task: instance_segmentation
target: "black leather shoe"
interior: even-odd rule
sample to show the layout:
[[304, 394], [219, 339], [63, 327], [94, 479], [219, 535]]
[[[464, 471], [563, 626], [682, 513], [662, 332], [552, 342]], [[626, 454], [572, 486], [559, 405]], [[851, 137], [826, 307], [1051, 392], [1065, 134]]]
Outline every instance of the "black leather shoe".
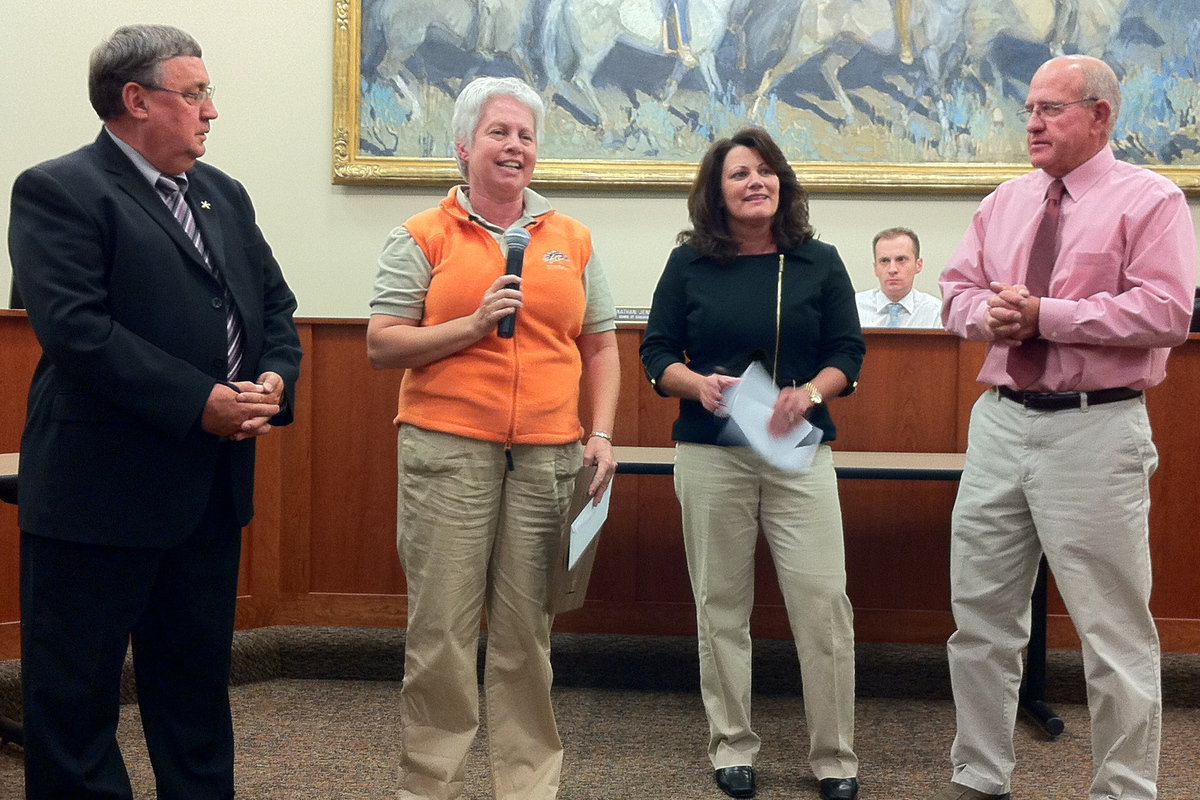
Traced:
[[828, 778], [820, 780], [819, 784], [820, 790], [820, 797], [824, 800], [854, 800], [857, 796], [859, 788], [857, 778], [851, 777], [849, 778]]
[[714, 774], [717, 785], [726, 795], [735, 798], [752, 798], [756, 795], [755, 774], [752, 766], [734, 766], [717, 769]]

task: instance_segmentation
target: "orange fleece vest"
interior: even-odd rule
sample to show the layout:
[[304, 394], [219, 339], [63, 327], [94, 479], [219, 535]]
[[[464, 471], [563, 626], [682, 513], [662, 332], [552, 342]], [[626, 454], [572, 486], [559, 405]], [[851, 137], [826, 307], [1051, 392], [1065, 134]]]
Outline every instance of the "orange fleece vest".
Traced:
[[[427, 366], [407, 369], [402, 381], [396, 422], [483, 440], [515, 444], [560, 444], [580, 439], [583, 431], [578, 416], [581, 358], [575, 339], [580, 335], [586, 307], [583, 273], [592, 253], [590, 233], [580, 222], [552, 210], [528, 226], [532, 237], [524, 258], [522, 292], [525, 306], [518, 311], [514, 337], [502, 340], [494, 330], [467, 348]], [[429, 326], [475, 313], [487, 288], [505, 270], [505, 253], [489, 231], [468, 218], [452, 191], [437, 207], [413, 216], [404, 224], [433, 267], [421, 325]]]

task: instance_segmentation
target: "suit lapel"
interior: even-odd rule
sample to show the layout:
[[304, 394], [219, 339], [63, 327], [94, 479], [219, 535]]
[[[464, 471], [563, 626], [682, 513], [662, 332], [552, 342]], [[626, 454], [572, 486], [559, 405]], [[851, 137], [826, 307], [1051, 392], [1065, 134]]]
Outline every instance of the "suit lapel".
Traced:
[[218, 201], [213, 197], [209, 186], [193, 171], [188, 174], [189, 188], [186, 197], [210, 257], [216, 266], [223, 271], [227, 261], [225, 257], [225, 237], [220, 223], [221, 215]]
[[[189, 189], [185, 197], [189, 197], [193, 214], [212, 262], [217, 266], [224, 284], [229, 289], [243, 322], [246, 354], [257, 352], [256, 329], [253, 320], [257, 314], [253, 300], [255, 296], [252, 280], [245, 267], [245, 259], [236, 248], [231, 255], [227, 250], [227, 236], [222, 221], [230, 221], [240, 214], [250, 214], [250, 210], [242, 205], [232, 206], [229, 194], [219, 191], [196, 169], [188, 173]], [[116, 185], [145, 210], [149, 217], [166, 232], [191, 264], [213, 282], [220, 283], [158, 193], [105, 132], [101, 132], [96, 144], [96, 151], [105, 169], [113, 174]]]
[[172, 239], [188, 260], [211, 277], [211, 273], [198, 250], [187, 236], [158, 193], [125, 154], [111, 140], [107, 132], [102, 131], [95, 144], [107, 171], [113, 174], [117, 186], [134, 200]]
[[231, 237], [236, 237], [235, 218], [249, 212], [243, 207], [233, 205], [229, 194], [217, 190], [211, 181], [207, 180], [201, 170], [194, 169], [188, 173], [189, 189], [187, 193], [195, 219], [209, 253], [233, 299], [235, 306], [242, 318], [246, 345], [250, 347], [252, 328], [249, 323], [255, 314], [253, 289], [245, 265], [245, 257], [236, 250], [227, 250], [227, 240]]

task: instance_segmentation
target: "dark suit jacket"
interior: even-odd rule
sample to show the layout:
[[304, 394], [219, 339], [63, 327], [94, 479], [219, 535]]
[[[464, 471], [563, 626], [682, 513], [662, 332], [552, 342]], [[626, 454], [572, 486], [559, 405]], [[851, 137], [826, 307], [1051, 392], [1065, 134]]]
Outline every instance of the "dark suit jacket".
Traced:
[[[216, 476], [230, 480], [237, 520], [244, 526], [252, 516], [254, 441], [226, 443], [200, 429], [202, 411], [214, 384], [226, 380], [226, 339], [222, 289], [157, 193], [104, 130], [92, 145], [21, 173], [14, 185], [8, 243], [16, 284], [44, 352], [31, 384], [20, 468], [20, 527], [31, 534], [82, 542], [135, 547], [165, 547], [177, 543], [199, 523]], [[287, 405], [273, 424], [290, 423], [301, 354], [293, 317], [296, 301], [255, 222], [252, 203], [241, 185], [217, 169], [199, 162], [189, 173], [188, 198], [207, 247], [229, 287], [245, 327], [242, 380], [253, 380], [266, 370], [281, 374], [289, 393]], [[229, 469], [217, 471], [219, 448], [229, 448]]]

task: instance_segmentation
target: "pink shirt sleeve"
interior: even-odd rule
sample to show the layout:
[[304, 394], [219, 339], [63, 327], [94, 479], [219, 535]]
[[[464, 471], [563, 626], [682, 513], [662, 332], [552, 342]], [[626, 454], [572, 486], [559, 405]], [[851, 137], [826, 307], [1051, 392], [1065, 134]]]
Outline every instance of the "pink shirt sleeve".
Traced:
[[[1066, 266], [1082, 277], [1066, 279], [1042, 303], [1039, 323], [1042, 336], [1056, 343], [1115, 345], [1127, 347], [1171, 347], [1185, 341], [1194, 301], [1196, 250], [1193, 226], [1183, 193], [1154, 191], [1142, 194], [1131, 208], [1086, 208], [1089, 218], [1093, 212], [1121, 219], [1120, 232], [1108, 231], [1119, 240], [1102, 249], [1084, 250], [1082, 244]], [[1077, 225], [1076, 238], [1090, 237], [1086, 225]], [[1105, 197], [1093, 206], [1106, 206]], [[1125, 244], [1124, 252], [1114, 245]]]

